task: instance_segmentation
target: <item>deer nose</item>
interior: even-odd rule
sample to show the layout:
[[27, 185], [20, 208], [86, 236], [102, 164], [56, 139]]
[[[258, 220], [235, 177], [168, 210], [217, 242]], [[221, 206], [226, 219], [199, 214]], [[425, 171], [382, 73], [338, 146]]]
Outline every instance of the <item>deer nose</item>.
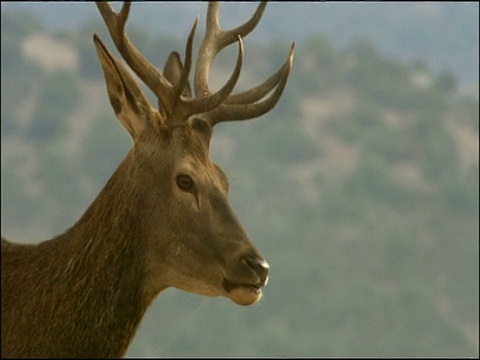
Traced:
[[249, 257], [245, 259], [246, 264], [252, 269], [256, 272], [260, 279], [260, 284], [261, 286], [266, 285], [266, 284], [268, 280], [269, 264], [263, 259], [258, 257]]

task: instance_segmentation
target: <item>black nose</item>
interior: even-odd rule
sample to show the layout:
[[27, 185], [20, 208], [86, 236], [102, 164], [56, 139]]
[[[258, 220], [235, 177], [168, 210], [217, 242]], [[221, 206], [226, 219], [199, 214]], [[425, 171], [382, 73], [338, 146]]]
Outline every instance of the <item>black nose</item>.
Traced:
[[260, 279], [261, 286], [262, 285], [264, 285], [268, 279], [269, 265], [264, 259], [257, 257], [249, 257], [245, 259], [245, 260], [248, 266], [256, 272]]

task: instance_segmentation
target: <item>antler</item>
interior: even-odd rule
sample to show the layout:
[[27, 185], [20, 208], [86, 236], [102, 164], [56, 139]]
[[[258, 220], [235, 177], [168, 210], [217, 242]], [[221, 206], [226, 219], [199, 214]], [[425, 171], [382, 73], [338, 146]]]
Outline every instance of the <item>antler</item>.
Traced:
[[[209, 113], [208, 116], [211, 125], [224, 121], [251, 119], [262, 115], [272, 109], [278, 101], [284, 89], [293, 61], [295, 43], [293, 43], [287, 60], [283, 66], [272, 76], [259, 86], [235, 95], [229, 95], [223, 103]], [[220, 3], [210, 1], [207, 14], [207, 26], [205, 36], [200, 47], [196, 68], [195, 77], [195, 89], [196, 95], [200, 97], [207, 96], [211, 93], [208, 86], [208, 79], [209, 71], [215, 57], [221, 50], [235, 41], [236, 36], [245, 37], [256, 27], [262, 16], [267, 3], [264, 0], [258, 7], [254, 14], [246, 23], [231, 30], [226, 31], [222, 31], [219, 24], [219, 13]], [[266, 99], [261, 102], [257, 102], [265, 97], [277, 85], [277, 89]]]
[[[153, 92], [157, 96], [160, 108], [167, 113], [170, 124], [179, 123], [184, 123], [190, 115], [203, 113], [212, 126], [221, 121], [240, 120], [255, 118], [267, 112], [275, 106], [282, 93], [292, 66], [295, 44], [293, 42], [288, 59], [279, 70], [262, 84], [242, 93], [230, 95], [239, 78], [243, 56], [243, 43], [242, 38], [250, 33], [256, 26], [260, 20], [266, 5], [265, 0], [259, 6], [251, 19], [237, 28], [227, 31], [222, 31], [219, 25], [219, 3], [211, 2], [208, 7], [206, 32], [200, 48], [196, 65], [194, 80], [196, 98], [185, 98], [182, 93], [188, 83], [192, 60], [193, 40], [198, 21], [198, 17], [188, 37], [185, 53], [185, 64], [179, 79], [175, 84], [171, 84], [137, 49], [131, 42], [126, 33], [125, 26], [130, 10], [130, 2], [125, 2], [120, 12], [116, 14], [108, 2], [97, 2], [97, 6], [105, 22], [116, 48], [130, 67]], [[234, 71], [224, 86], [213, 95], [208, 85], [208, 75], [214, 59], [218, 52], [235, 41], [239, 44], [238, 56]], [[275, 91], [269, 96], [265, 98], [275, 87]]]
[[173, 109], [174, 104], [173, 93], [177, 92], [162, 75], [136, 48], [131, 42], [125, 31], [125, 26], [129, 13], [131, 3], [125, 2], [119, 14], [116, 14], [108, 2], [96, 2], [97, 6], [106, 24], [112, 39], [117, 49], [131, 68], [148, 87], [154, 92], [165, 109]]

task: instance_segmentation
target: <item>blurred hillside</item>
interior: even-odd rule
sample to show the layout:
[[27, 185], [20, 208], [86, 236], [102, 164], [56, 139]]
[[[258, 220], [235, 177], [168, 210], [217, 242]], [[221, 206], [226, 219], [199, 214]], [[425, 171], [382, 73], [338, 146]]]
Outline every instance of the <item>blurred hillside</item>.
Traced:
[[[273, 2], [269, 4], [261, 22], [255, 32], [256, 41], [267, 43], [277, 39], [293, 39], [300, 44], [304, 44], [312, 35], [321, 34], [334, 44], [343, 47], [358, 39], [369, 39], [381, 54], [406, 61], [423, 59], [436, 73], [447, 69], [453, 72], [460, 85], [472, 88], [478, 83], [479, 44], [479, 2], [297, 2]], [[197, 13], [204, 19], [206, 5], [201, 2], [136, 2], [128, 23], [146, 30], [147, 34], [170, 36], [184, 40]], [[86, 27], [93, 30], [93, 25], [100, 23], [96, 8], [87, 2], [16, 2], [1, 2], [2, 17], [21, 11], [29, 12], [41, 19], [47, 29], [61, 31], [78, 31]], [[230, 24], [246, 20], [253, 12], [259, 2], [229, 2], [227, 10], [221, 14], [221, 23]], [[201, 20], [199, 30], [203, 29]]]
[[[271, 264], [271, 278], [261, 304], [248, 308], [239, 307], [225, 299], [210, 299], [171, 289], [161, 294], [146, 315], [128, 356], [242, 356], [296, 357], [479, 356], [478, 127], [479, 113], [478, 78], [473, 80], [475, 91], [460, 91], [459, 77], [450, 69], [438, 70], [424, 60], [404, 61], [385, 56], [370, 40], [361, 39], [339, 46], [320, 33], [307, 36], [297, 47], [294, 68], [281, 101], [272, 112], [258, 120], [244, 123], [220, 124], [215, 130], [211, 157], [226, 170], [231, 182], [231, 203], [251, 237]], [[71, 226], [91, 203], [130, 148], [130, 140], [116, 120], [108, 102], [101, 71], [92, 42], [93, 31], [107, 39], [103, 24], [81, 27], [73, 31], [48, 29], [36, 15], [20, 12], [4, 14], [2, 2], [1, 144], [2, 196], [1, 224], [3, 237], [22, 242], [36, 242], [54, 236]], [[238, 90], [255, 85], [275, 71], [286, 58], [292, 37], [287, 34], [270, 43], [258, 43], [254, 33], [245, 40], [246, 56]], [[156, 36], [138, 26], [129, 26], [129, 33], [142, 52], [160, 67], [171, 49], [182, 50], [187, 34]], [[234, 67], [234, 53], [227, 51], [216, 62], [211, 76], [219, 87]], [[437, 42], [450, 41], [440, 33]], [[275, 4], [269, 4], [266, 13], [275, 9]], [[192, 24], [181, 19], [187, 30]], [[231, 20], [226, 27], [239, 23]]]

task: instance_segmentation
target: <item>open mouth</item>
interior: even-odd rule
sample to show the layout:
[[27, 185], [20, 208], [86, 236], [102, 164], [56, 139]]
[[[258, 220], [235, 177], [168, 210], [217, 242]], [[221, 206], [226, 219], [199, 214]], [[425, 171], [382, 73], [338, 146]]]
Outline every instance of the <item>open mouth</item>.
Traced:
[[236, 303], [240, 305], [246, 306], [251, 305], [257, 302], [261, 299], [263, 294], [262, 290], [264, 286], [264, 283], [253, 284], [249, 283], [236, 283], [232, 282], [225, 278], [222, 285], [226, 292], [226, 296]]
[[222, 285], [225, 290], [226, 291], [230, 293], [233, 289], [240, 288], [249, 289], [254, 292], [259, 293], [261, 293], [263, 286], [263, 284], [256, 284], [240, 283], [236, 283], [232, 282], [225, 278]]

